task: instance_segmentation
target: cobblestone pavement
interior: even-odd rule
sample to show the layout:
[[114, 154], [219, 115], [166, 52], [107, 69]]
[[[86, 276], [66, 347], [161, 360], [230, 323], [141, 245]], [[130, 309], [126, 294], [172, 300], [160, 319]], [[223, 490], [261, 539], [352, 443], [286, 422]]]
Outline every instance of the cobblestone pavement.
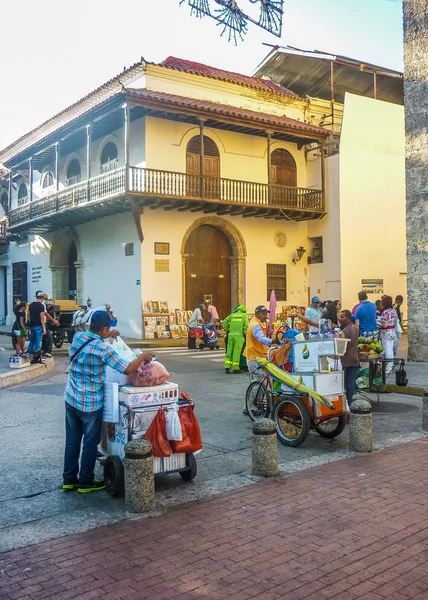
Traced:
[[192, 600], [203, 598], [213, 600], [258, 598], [264, 600], [283, 598], [290, 600], [355, 600], [400, 600], [428, 598], [428, 440], [424, 439], [306, 470], [289, 476], [257, 483], [209, 498], [173, 507], [164, 513], [99, 528], [5, 553], [0, 558], [0, 596], [1, 600], [84, 599], [99, 598], [103, 600], [125, 599]]

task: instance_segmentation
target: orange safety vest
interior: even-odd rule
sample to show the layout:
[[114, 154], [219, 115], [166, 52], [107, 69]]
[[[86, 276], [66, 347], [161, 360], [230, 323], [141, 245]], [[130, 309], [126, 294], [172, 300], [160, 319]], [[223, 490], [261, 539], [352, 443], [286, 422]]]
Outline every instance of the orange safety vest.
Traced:
[[243, 354], [249, 360], [255, 361], [255, 357], [267, 357], [268, 346], [261, 343], [256, 340], [253, 334], [253, 330], [256, 325], [260, 325], [263, 331], [263, 335], [266, 336], [268, 324], [267, 322], [263, 323], [254, 316], [249, 325], [246, 336], [246, 347]]

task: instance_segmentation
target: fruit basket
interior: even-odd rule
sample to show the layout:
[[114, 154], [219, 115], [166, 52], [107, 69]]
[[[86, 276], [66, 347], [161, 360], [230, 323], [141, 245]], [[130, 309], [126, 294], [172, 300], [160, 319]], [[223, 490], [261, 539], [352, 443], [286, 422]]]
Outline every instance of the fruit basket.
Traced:
[[369, 338], [359, 337], [358, 342], [358, 349], [360, 361], [373, 359], [381, 357], [383, 351], [383, 347], [379, 339], [373, 338]]

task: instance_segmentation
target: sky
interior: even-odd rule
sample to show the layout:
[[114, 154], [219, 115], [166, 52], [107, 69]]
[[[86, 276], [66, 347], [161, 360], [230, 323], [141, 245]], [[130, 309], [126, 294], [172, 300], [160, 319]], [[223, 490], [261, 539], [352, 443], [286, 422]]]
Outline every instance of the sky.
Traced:
[[[245, 40], [236, 46], [220, 35], [221, 30], [213, 19], [191, 17], [187, 0], [180, 6], [179, 0], [74, 0], [70, 3], [57, 0], [21, 0], [3, 9], [3, 26], [0, 36], [2, 51], [2, 74], [0, 86], [0, 149], [4, 147], [87, 94], [142, 58], [152, 62], [159, 62], [171, 55], [250, 75], [271, 49], [263, 44], [289, 45], [308, 50], [314, 49], [347, 56], [398, 70], [403, 69], [402, 32], [402, 6], [400, 0], [285, 0], [284, 24], [281, 40], [251, 24]], [[237, 0], [242, 9], [249, 5], [249, 0]]]

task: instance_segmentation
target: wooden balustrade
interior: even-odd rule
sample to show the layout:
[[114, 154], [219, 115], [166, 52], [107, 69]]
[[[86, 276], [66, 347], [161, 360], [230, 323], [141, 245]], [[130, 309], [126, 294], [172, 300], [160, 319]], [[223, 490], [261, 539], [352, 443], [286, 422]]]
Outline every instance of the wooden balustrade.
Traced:
[[62, 211], [73, 209], [86, 204], [108, 199], [127, 193], [135, 193], [159, 198], [192, 199], [229, 204], [301, 210], [308, 210], [322, 213], [323, 209], [323, 191], [303, 188], [275, 185], [271, 185], [269, 195], [269, 184], [213, 177], [201, 177], [197, 175], [136, 167], [129, 167], [127, 178], [125, 166], [85, 181], [68, 187], [43, 198], [38, 199], [10, 211], [9, 228]]

